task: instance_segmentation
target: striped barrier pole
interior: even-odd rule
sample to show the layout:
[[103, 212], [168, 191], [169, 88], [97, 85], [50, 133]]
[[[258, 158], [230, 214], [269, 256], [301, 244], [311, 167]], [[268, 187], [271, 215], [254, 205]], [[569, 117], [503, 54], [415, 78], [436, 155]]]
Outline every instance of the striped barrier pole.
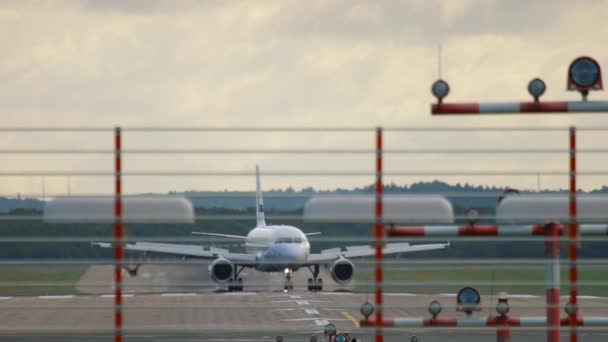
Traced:
[[534, 113], [589, 113], [608, 112], [608, 101], [569, 101], [559, 101], [551, 102], [547, 101], [543, 102], [510, 102], [488, 103], [437, 103], [431, 105], [431, 111], [432, 115], [468, 115], [491, 114], [511, 114]]
[[545, 256], [546, 294], [547, 314], [547, 342], [560, 342], [560, 254], [560, 250], [559, 231], [564, 229], [558, 224], [546, 224]]
[[[375, 194], [375, 222], [374, 233], [376, 245], [375, 246], [375, 278], [376, 284], [375, 294], [376, 322], [383, 322], [383, 274], [383, 253], [384, 237], [385, 231], [383, 221], [383, 208], [382, 197], [383, 193], [382, 172], [382, 150], [383, 146], [382, 127], [376, 128], [376, 171]], [[375, 339], [376, 342], [383, 342], [383, 338], [382, 325], [376, 326]]]
[[[387, 318], [383, 319], [381, 326], [388, 328], [417, 328], [440, 327], [458, 327], [469, 328], [500, 327], [506, 325], [510, 327], [520, 327], [524, 328], [531, 327], [544, 327], [548, 324], [546, 317], [540, 316], [509, 316], [508, 319], [500, 319], [500, 316], [492, 318], [477, 317], [449, 318], [435, 318], [409, 317], [403, 317]], [[577, 321], [577, 326], [584, 327], [608, 327], [608, 317], [596, 316], [590, 316], [588, 317], [579, 317]], [[360, 327], [374, 327], [377, 325], [375, 320], [359, 320]], [[558, 326], [569, 326], [571, 321], [567, 318], [558, 320]]]
[[[466, 225], [459, 226], [457, 225], [443, 226], [395, 226], [391, 225], [386, 227], [387, 236], [392, 237], [436, 237], [481, 236], [495, 236], [499, 237], [518, 236], [545, 236], [545, 226], [541, 225]], [[604, 224], [580, 224], [578, 233], [582, 236], [604, 236], [608, 235], [608, 225]], [[558, 235], [562, 235], [565, 231], [561, 225], [556, 228]]]
[[569, 147], [570, 151], [569, 166], [570, 175], [569, 200], [569, 214], [570, 218], [568, 228], [568, 236], [569, 240], [568, 244], [569, 258], [570, 263], [569, 268], [570, 293], [569, 302], [569, 308], [568, 312], [571, 323], [570, 328], [570, 342], [578, 342], [577, 325], [578, 317], [577, 284], [578, 272], [577, 268], [578, 248], [580, 243], [577, 221], [577, 199], [576, 194], [577, 190], [576, 167], [576, 129], [573, 125], [569, 130]]
[[114, 308], [115, 342], [123, 342], [122, 328], [123, 324], [122, 297], [122, 277], [123, 255], [124, 231], [122, 221], [122, 200], [121, 195], [122, 191], [121, 176], [122, 165], [121, 160], [121, 128], [116, 126], [115, 131], [115, 195], [114, 216], [115, 216], [114, 225]]

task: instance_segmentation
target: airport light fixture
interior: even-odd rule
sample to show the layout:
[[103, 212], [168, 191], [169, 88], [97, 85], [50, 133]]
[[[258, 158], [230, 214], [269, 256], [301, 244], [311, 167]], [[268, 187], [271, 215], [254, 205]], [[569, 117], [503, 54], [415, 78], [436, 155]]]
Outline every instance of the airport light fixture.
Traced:
[[348, 338], [345, 334], [341, 333], [341, 334], [336, 335], [334, 339], [335, 342], [348, 342]]
[[457, 115], [480, 114], [502, 114], [525, 113], [585, 113], [608, 112], [608, 101], [586, 101], [589, 91], [603, 90], [601, 67], [595, 59], [587, 56], [582, 56], [573, 60], [568, 69], [567, 91], [578, 91], [582, 97], [582, 101], [540, 101], [540, 97], [546, 92], [546, 84], [541, 78], [534, 78], [528, 83], [527, 90], [534, 100], [525, 102], [509, 102], [491, 103], [485, 102], [445, 103], [444, 100], [450, 92], [450, 86], [446, 81], [441, 79], [434, 82], [430, 90], [438, 102], [431, 105], [431, 115]]
[[468, 208], [464, 211], [464, 215], [466, 220], [470, 226], [472, 226], [479, 222], [480, 216], [479, 210], [475, 208]]
[[565, 308], [565, 312], [569, 315], [570, 315], [576, 312], [577, 310], [577, 306], [570, 302], [566, 304]]
[[331, 323], [329, 324], [327, 324], [324, 329], [324, 334], [328, 336], [335, 336], [337, 332], [337, 329], [335, 325]]
[[430, 303], [428, 308], [428, 312], [432, 315], [433, 319], [437, 318], [437, 315], [442, 311], [442, 307], [440, 303], [437, 301], [435, 300]]
[[546, 84], [539, 78], [533, 78], [528, 84], [528, 91], [533, 97], [535, 102], [538, 102], [541, 95], [543, 95], [546, 89]]
[[502, 316], [503, 316], [507, 315], [510, 310], [510, 306], [508, 303], [508, 297], [506, 293], [503, 292], [499, 294], [498, 301], [496, 308], [496, 312]]
[[481, 298], [479, 292], [475, 289], [471, 287], [464, 287], [458, 292], [457, 297], [457, 311], [461, 311], [466, 313], [467, 315], [471, 315], [473, 311], [480, 311], [480, 302]]
[[583, 97], [583, 101], [586, 101], [589, 90], [602, 90], [603, 86], [601, 76], [601, 69], [599, 64], [594, 58], [583, 56], [575, 59], [570, 65], [568, 72], [568, 78], [567, 89], [570, 91], [579, 91]]
[[440, 104], [444, 98], [449, 94], [449, 90], [450, 90], [448, 83], [443, 80], [439, 80], [435, 81], [432, 86], [431, 90], [433, 94], [438, 100]]
[[361, 314], [365, 317], [366, 321], [374, 312], [374, 307], [371, 303], [367, 302], [366, 302], [361, 306], [360, 310]]

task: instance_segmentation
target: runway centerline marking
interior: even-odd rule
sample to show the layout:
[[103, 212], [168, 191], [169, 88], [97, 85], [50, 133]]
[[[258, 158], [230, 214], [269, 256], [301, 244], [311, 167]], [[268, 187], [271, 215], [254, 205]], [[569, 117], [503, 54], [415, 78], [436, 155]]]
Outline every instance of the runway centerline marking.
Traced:
[[304, 311], [308, 314], [314, 315], [318, 315], [319, 313], [319, 311], [315, 309], [307, 309]]
[[14, 297], [6, 296], [2, 296], [4, 297], [0, 297], [0, 300], [7, 300], [12, 298]]
[[36, 298], [43, 299], [68, 299], [76, 297], [73, 295], [46, 295], [44, 296], [39, 296]]
[[310, 305], [310, 302], [305, 300], [298, 300], [297, 299], [296, 304], [301, 305]]
[[317, 319], [313, 321], [317, 324], [315, 325], [321, 326], [325, 326], [329, 324], [329, 321], [326, 319]]
[[160, 296], [169, 297], [187, 296], [196, 296], [196, 293], [164, 293]]
[[356, 327], [360, 327], [359, 321], [351, 315], [347, 311], [343, 311], [342, 314], [345, 317], [351, 321]]

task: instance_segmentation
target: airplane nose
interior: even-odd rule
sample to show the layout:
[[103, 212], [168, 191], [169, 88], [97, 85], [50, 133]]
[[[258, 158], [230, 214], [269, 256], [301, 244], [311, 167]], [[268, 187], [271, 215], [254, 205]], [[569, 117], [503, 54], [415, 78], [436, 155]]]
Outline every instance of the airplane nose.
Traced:
[[297, 245], [282, 245], [278, 246], [275, 246], [275, 254], [277, 258], [287, 263], [301, 264], [305, 262], [305, 251], [301, 246]]

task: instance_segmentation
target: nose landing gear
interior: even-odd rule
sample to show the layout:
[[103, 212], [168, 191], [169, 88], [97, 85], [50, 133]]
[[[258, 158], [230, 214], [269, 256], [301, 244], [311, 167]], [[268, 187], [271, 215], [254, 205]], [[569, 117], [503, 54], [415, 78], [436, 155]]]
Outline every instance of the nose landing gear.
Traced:
[[293, 270], [286, 268], [284, 272], [285, 272], [285, 282], [284, 289], [285, 291], [292, 290], [293, 290], [293, 281], [292, 276]]

